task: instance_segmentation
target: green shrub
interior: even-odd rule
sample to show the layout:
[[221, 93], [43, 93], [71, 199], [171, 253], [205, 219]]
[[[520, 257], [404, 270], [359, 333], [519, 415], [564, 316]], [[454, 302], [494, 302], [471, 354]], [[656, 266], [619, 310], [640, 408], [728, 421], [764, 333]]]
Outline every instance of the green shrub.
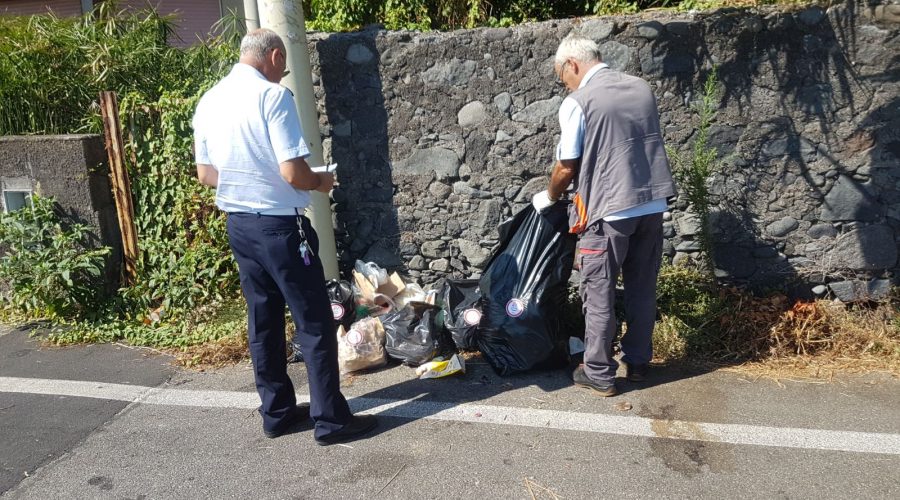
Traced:
[[199, 96], [230, 69], [238, 57], [235, 30], [223, 30], [227, 34], [187, 49], [170, 47], [171, 21], [152, 12], [117, 12], [112, 2], [103, 2], [93, 16], [63, 20], [50, 15], [0, 19], [0, 60], [0, 133], [64, 133], [99, 130], [100, 119], [94, 102], [100, 89], [118, 92], [134, 201], [139, 250], [135, 284], [108, 296], [95, 293], [104, 287], [91, 284], [99, 251], [78, 253], [75, 247], [85, 228], [75, 225], [62, 229], [44, 202], [35, 202], [34, 217], [17, 222], [31, 226], [4, 225], [4, 237], [15, 241], [30, 233], [42, 235], [25, 253], [10, 253], [5, 260], [3, 271], [14, 280], [5, 304], [7, 310], [24, 310], [31, 316], [49, 316], [58, 321], [50, 339], [60, 343], [126, 340], [135, 344], [162, 347], [179, 347], [218, 338], [226, 331], [233, 331], [230, 318], [225, 328], [218, 312], [239, 299], [237, 270], [228, 248], [224, 215], [213, 205], [214, 191], [197, 183], [192, 152], [191, 119]]
[[683, 195], [687, 200], [693, 213], [698, 217], [700, 229], [697, 238], [701, 248], [703, 264], [711, 276], [713, 272], [713, 244], [709, 222], [712, 203], [707, 183], [709, 179], [719, 168], [719, 157], [717, 149], [709, 145], [709, 131], [719, 106], [721, 93], [715, 68], [706, 76], [700, 98], [692, 105], [699, 121], [693, 141], [691, 153], [686, 155], [679, 152], [673, 148], [667, 148], [667, 152], [673, 163], [673, 172]]
[[2, 298], [6, 305], [30, 318], [45, 318], [66, 320], [86, 318], [97, 310], [105, 295], [103, 272], [109, 248], [91, 248], [88, 239], [88, 227], [81, 224], [64, 225], [54, 206], [53, 199], [34, 196], [30, 205], [9, 213], [0, 214], [0, 244], [4, 252], [0, 260], [0, 282], [5, 289]]
[[707, 355], [722, 352], [722, 338], [719, 321], [727, 309], [727, 304], [719, 292], [715, 282], [709, 275], [692, 268], [677, 266], [664, 266], [660, 272], [657, 288], [658, 305], [660, 320], [654, 332], [654, 344], [657, 357], [664, 359], [677, 359], [692, 355]]
[[219, 57], [217, 46], [207, 47], [202, 45], [187, 51], [174, 48], [168, 44], [174, 35], [174, 17], [160, 15], [153, 10], [119, 11], [114, 1], [100, 2], [94, 14], [75, 18], [59, 18], [51, 14], [26, 17], [0, 16], [0, 135], [32, 134], [99, 133], [102, 129], [97, 102], [99, 92], [109, 90], [122, 94], [131, 93], [151, 102], [160, 98], [164, 91], [189, 95], [196, 91], [198, 85], [218, 70]]

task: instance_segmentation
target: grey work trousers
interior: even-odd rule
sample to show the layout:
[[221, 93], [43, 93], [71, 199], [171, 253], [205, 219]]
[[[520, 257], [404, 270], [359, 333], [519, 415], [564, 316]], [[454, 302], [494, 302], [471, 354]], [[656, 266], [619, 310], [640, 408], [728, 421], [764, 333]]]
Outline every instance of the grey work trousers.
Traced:
[[581, 275], [581, 294], [586, 327], [585, 336], [584, 371], [589, 378], [600, 383], [613, 383], [618, 366], [612, 347], [616, 335], [615, 292], [618, 275], [622, 272], [624, 288], [624, 302], [627, 330], [621, 341], [624, 362], [633, 365], [648, 364], [652, 358], [652, 334], [656, 317], [656, 285], [661, 261], [662, 233], [662, 212], [616, 221], [600, 221], [587, 228], [581, 235], [577, 257]]

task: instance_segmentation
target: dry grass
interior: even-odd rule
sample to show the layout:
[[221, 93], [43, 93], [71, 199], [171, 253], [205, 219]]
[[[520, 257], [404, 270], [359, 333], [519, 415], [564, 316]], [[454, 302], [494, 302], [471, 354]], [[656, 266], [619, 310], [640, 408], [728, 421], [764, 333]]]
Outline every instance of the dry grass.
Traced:
[[775, 379], [789, 379], [796, 378], [822, 380], [844, 373], [885, 372], [900, 377], [900, 315], [896, 301], [879, 303], [848, 305], [824, 300], [792, 303], [783, 295], [755, 297], [734, 289], [719, 290], [718, 303], [702, 324], [690, 326], [675, 314], [664, 315], [654, 334], [659, 361], [698, 360], [759, 376]]
[[201, 371], [209, 369], [221, 368], [227, 366], [232, 366], [249, 359], [248, 341], [246, 335], [237, 335], [231, 337], [227, 337], [218, 341], [190, 347], [185, 350], [173, 351], [176, 364]]
[[[738, 371], [753, 377], [763, 377], [778, 380], [796, 379], [826, 381], [839, 374], [883, 372], [900, 378], [900, 302], [896, 298], [881, 303], [846, 305], [823, 300], [791, 303], [783, 294], [757, 297], [733, 288], [718, 289], [688, 286], [689, 281], [681, 280], [668, 287], [682, 295], [661, 303], [663, 315], [654, 332], [654, 343], [658, 362], [685, 361]], [[177, 364], [199, 370], [219, 368], [245, 362], [249, 359], [246, 334], [242, 329], [221, 340], [174, 352]], [[460, 354], [468, 363], [479, 364], [483, 361], [480, 351], [468, 351]], [[288, 320], [286, 338], [293, 337], [293, 324]]]
[[830, 379], [836, 374], [874, 372], [885, 372], [900, 377], [900, 317], [896, 305], [886, 303], [867, 306], [849, 306], [822, 300], [814, 302], [799, 302], [783, 313], [767, 332], [768, 355], [743, 365], [742, 370], [772, 378], [798, 377], [809, 379]]

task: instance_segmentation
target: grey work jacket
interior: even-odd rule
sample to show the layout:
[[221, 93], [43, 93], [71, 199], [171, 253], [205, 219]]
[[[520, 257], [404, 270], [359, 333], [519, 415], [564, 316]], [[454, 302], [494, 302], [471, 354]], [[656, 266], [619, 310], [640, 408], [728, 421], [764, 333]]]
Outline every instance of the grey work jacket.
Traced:
[[570, 215], [570, 232], [579, 233], [605, 216], [655, 200], [674, 196], [676, 191], [660, 130], [658, 110], [650, 87], [643, 79], [607, 68], [598, 71], [587, 84], [570, 95], [583, 110], [585, 123], [582, 154], [579, 172], [575, 180], [575, 194]]

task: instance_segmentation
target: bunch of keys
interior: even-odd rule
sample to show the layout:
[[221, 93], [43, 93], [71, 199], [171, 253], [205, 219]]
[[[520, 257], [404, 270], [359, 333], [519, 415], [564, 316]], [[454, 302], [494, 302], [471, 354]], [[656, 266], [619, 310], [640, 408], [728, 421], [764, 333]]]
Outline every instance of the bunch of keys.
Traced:
[[301, 256], [303, 260], [305, 265], [310, 266], [311, 262], [310, 258], [313, 253], [308, 244], [305, 238], [300, 244], [298, 251]]
[[306, 266], [311, 265], [311, 257], [315, 255], [308, 243], [305, 233], [302, 226], [302, 220], [300, 216], [298, 210], [297, 215], [297, 221], [298, 229], [301, 240], [298, 251]]

